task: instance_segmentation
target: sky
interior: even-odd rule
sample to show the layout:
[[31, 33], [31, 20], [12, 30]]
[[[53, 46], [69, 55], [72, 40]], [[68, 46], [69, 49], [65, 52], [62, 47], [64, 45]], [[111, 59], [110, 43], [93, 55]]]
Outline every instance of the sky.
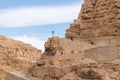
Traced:
[[81, 4], [83, 3], [83, 0], [0, 0], [0, 34], [13, 39], [23, 41], [23, 42], [31, 44], [35, 47], [44, 51], [44, 43], [49, 39], [47, 38], [52, 37], [52, 35], [51, 31], [55, 30], [55, 36], [64, 37], [66, 29], [68, 29], [69, 28], [71, 23], [73, 23], [74, 19], [77, 19], [79, 13], [81, 8]]

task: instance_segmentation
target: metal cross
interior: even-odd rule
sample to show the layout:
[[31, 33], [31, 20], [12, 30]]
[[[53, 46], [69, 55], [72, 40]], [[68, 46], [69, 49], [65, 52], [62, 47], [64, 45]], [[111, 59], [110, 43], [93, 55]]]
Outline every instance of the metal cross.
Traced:
[[54, 35], [55, 31], [52, 31], [52, 37], [54, 37]]

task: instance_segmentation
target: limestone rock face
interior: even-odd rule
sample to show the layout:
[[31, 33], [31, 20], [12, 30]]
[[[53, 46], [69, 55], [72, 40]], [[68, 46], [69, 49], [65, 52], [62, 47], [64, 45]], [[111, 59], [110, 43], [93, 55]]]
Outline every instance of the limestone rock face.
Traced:
[[45, 44], [45, 52], [43, 53], [41, 58], [32, 66], [25, 72], [27, 76], [30, 80], [120, 80], [120, 76], [119, 78], [120, 72], [120, 17], [120, 1], [118, 0], [85, 0], [85, 2], [82, 6], [82, 8], [78, 18], [71, 26], [66, 32], [66, 38], [53, 37], [48, 39], [48, 40]]
[[[97, 45], [94, 45], [90, 43], [86, 40], [80, 41], [74, 39], [73, 41], [68, 39], [64, 39], [56, 37], [52, 37], [54, 38], [49, 38], [48, 42], [46, 42], [45, 47], [46, 48], [44, 53], [42, 54], [42, 58], [40, 58], [36, 64], [30, 68], [29, 68], [27, 72], [26, 71], [28, 78], [30, 78], [32, 80], [36, 79], [37, 80], [85, 80], [89, 79], [102, 80], [113, 80], [111, 79], [119, 80], [120, 78], [120, 77], [116, 77], [120, 75], [120, 65], [117, 53], [118, 55], [118, 48], [116, 51], [116, 47], [109, 47], [111, 48], [104, 46], [106, 47], [98, 47], [104, 45], [99, 45], [97, 42]], [[74, 52], [72, 49], [70, 48], [74, 48]], [[96, 51], [96, 56], [95, 54]], [[112, 42], [111, 44], [113, 44]], [[113, 51], [113, 55], [112, 53]], [[108, 53], [109, 52], [111, 53]], [[111, 57], [112, 56], [114, 57]]]
[[18, 58], [22, 60], [24, 59], [28, 60], [26, 59], [30, 60], [31, 59], [35, 60], [40, 58], [41, 51], [35, 48], [29, 44], [24, 44], [23, 42], [17, 41], [10, 39], [7, 38], [3, 36], [0, 36], [0, 53], [3, 53], [7, 55], [13, 57], [11, 56]]
[[26, 44], [22, 42], [13, 40], [5, 37], [1, 35], [0, 36], [0, 70], [2, 70], [0, 74], [0, 80], [6, 80], [4, 79], [6, 74], [10, 71], [15, 70], [21, 70], [25, 68], [36, 61], [41, 57], [41, 53], [40, 50], [37, 49], [33, 47], [29, 44]]
[[113, 36], [120, 35], [120, 1], [118, 0], [85, 0], [85, 2], [82, 6], [82, 7], [81, 11], [77, 20], [75, 20], [73, 24], [71, 24], [69, 29], [67, 30], [66, 34], [66, 38], [74, 37], [74, 38], [91, 37], [98, 37], [109, 36]]

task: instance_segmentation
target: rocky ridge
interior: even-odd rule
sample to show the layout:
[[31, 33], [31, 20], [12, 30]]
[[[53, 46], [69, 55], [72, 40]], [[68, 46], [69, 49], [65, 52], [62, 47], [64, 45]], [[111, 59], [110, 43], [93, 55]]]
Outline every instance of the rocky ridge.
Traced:
[[0, 80], [6, 80], [4, 79], [7, 73], [14, 70], [21, 70], [26, 67], [33, 63], [34, 63], [40, 58], [41, 54], [40, 50], [37, 49], [33, 47], [29, 44], [26, 44], [22, 42], [13, 40], [5, 37], [1, 35], [0, 36], [0, 69], [1, 71], [0, 76]]

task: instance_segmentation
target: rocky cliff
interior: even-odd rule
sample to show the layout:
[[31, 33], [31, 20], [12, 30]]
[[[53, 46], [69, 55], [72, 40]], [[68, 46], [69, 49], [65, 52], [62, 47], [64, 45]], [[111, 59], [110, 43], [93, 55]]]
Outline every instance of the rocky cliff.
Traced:
[[22, 42], [13, 40], [5, 37], [1, 35], [0, 36], [0, 69], [1, 71], [0, 76], [0, 80], [6, 80], [4, 79], [5, 77], [7, 72], [14, 70], [21, 70], [28, 66], [29, 66], [29, 64], [33, 63], [40, 58], [41, 54], [40, 50], [38, 50], [30, 45], [31, 44], [26, 44]]
[[48, 40], [45, 44], [45, 51], [43, 55], [42, 53], [42, 57], [35, 65], [28, 69], [27, 73], [28, 77], [32, 80], [36, 79], [37, 80], [120, 80], [120, 76], [119, 78], [120, 72], [120, 40], [120, 1], [118, 0], [85, 0], [84, 5], [83, 3], [81, 11], [77, 20], [74, 20], [74, 23], [70, 25], [70, 27], [66, 32], [66, 38], [60, 38], [56, 37], [50, 38]]
[[110, 36], [115, 36], [120, 35], [120, 1], [118, 0], [85, 0], [84, 5], [83, 3], [81, 11], [78, 18], [78, 19], [75, 20], [73, 24], [72, 23], [70, 27], [66, 32], [66, 38], [74, 37], [75, 38], [93, 37], [97, 37]]
[[[120, 1], [118, 0], [85, 0], [80, 13], [78, 19], [74, 21], [74, 23], [70, 25], [70, 27], [66, 32], [66, 38], [53, 37], [48, 39], [48, 40], [45, 44], [45, 52], [43, 53], [41, 58], [32, 66], [28, 69], [25, 73], [28, 79], [33, 80], [120, 80], [120, 76], [119, 78], [120, 72]], [[16, 80], [14, 79], [19, 77], [17, 75], [15, 78], [15, 74], [13, 78], [10, 80]], [[10, 75], [10, 74], [7, 76], [13, 76], [12, 74]]]

